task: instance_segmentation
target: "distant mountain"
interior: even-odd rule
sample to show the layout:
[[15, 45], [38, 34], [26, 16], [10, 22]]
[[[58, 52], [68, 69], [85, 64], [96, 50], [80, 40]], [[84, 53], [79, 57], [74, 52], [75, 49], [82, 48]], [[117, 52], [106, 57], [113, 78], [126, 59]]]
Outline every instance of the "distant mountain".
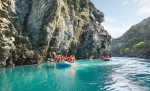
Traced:
[[119, 36], [118, 40], [112, 40], [112, 55], [115, 56], [122, 56], [135, 57], [150, 58], [150, 31], [150, 17], [149, 17], [145, 19], [139, 23], [133, 26], [125, 33], [120, 37]]

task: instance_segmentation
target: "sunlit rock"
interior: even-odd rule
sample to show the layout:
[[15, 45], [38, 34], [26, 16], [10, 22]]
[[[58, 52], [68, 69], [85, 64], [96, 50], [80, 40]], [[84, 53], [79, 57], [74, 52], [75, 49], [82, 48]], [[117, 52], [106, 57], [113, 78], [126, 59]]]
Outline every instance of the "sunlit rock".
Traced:
[[0, 59], [0, 66], [8, 66], [9, 64], [14, 65], [12, 64], [18, 65], [39, 64], [44, 61], [54, 59], [56, 55], [75, 55], [77, 59], [81, 59], [98, 58], [101, 53], [106, 52], [110, 52], [110, 43], [111, 37], [108, 33], [100, 23], [104, 21], [104, 15], [101, 11], [96, 9], [93, 4], [90, 0], [1, 0], [0, 3]]

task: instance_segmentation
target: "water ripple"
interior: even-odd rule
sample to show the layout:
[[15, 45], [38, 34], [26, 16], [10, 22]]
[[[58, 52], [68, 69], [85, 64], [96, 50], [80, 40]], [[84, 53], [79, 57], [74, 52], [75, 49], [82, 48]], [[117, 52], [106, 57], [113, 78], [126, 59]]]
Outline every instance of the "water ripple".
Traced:
[[110, 61], [104, 62], [106, 61], [100, 61], [99, 59], [87, 60], [77, 60], [78, 64], [78, 66], [72, 67], [54, 67], [53, 63], [47, 62], [40, 65], [24, 66], [17, 67], [11, 68], [1, 68], [0, 71], [0, 91], [52, 91], [150, 91], [150, 61], [148, 60], [136, 58], [118, 57], [113, 57], [112, 60], [114, 61]]

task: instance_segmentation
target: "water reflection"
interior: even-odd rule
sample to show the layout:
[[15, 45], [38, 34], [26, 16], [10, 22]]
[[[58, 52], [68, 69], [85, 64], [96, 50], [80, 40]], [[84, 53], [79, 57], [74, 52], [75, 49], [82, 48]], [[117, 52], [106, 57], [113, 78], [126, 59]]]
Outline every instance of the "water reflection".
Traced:
[[71, 78], [74, 78], [76, 75], [76, 70], [72, 69], [70, 70]]
[[53, 73], [49, 71], [51, 70], [50, 69], [52, 68], [47, 68], [52, 66], [47, 66], [50, 64], [47, 64], [45, 65], [40, 65], [36, 66], [38, 65], [32, 66], [19, 66], [21, 67], [17, 66], [19, 67], [1, 68], [0, 70], [1, 74], [0, 75], [0, 91], [12, 91], [12, 90], [14, 91], [18, 89], [24, 89], [30, 87], [28, 86], [32, 86], [36, 84], [40, 84], [42, 81], [46, 81], [49, 77], [47, 77]]

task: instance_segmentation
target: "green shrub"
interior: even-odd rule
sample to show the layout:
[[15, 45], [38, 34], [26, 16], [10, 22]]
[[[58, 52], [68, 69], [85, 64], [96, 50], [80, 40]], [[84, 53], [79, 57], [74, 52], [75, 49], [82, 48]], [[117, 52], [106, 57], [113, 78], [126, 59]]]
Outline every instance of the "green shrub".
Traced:
[[135, 43], [134, 48], [135, 50], [139, 50], [142, 49], [145, 43], [146, 42], [140, 42], [136, 44]]
[[124, 52], [127, 54], [132, 51], [129, 49], [131, 48], [125, 48]]

